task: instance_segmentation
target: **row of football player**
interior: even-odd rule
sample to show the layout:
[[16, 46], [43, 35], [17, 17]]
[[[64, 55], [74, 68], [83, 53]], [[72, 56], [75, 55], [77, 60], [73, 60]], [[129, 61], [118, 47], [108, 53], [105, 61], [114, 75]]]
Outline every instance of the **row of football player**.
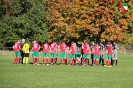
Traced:
[[[92, 64], [97, 66], [100, 58], [100, 63], [102, 60], [102, 65], [104, 65], [104, 45], [102, 43], [98, 44], [95, 44], [93, 41], [91, 45], [89, 45], [85, 40], [82, 44], [81, 49], [79, 48], [77, 48], [76, 43], [72, 42], [70, 47], [67, 46], [64, 41], [59, 45], [54, 41], [50, 44], [49, 45], [46, 41], [42, 46], [43, 50], [42, 49], [43, 55], [42, 64], [44, 64], [44, 61], [47, 65], [49, 64], [48, 59], [50, 55], [50, 64], [56, 64], [57, 60], [57, 47], [58, 47], [60, 54], [60, 63], [61, 65], [64, 60], [64, 65], [65, 63], [66, 65], [67, 61], [69, 66], [72, 62], [72, 65], [81, 63], [83, 66], [88, 65], [89, 59], [89, 55], [91, 51]], [[16, 55], [16, 58], [14, 59], [14, 63], [22, 62], [27, 64], [28, 62], [28, 61], [30, 50], [29, 51], [30, 46], [26, 40], [26, 43], [24, 39], [23, 38], [21, 42], [19, 41], [15, 43], [13, 47]], [[109, 41], [106, 45], [107, 49], [107, 54], [106, 65], [112, 66], [112, 64], [111, 62], [113, 57], [113, 63], [115, 59], [116, 61], [116, 66], [117, 64], [117, 52], [118, 46], [114, 41], [113, 46]], [[32, 50], [33, 64], [38, 64], [39, 60], [39, 51], [41, 47], [40, 46], [36, 40], [35, 39], [32, 43]], [[66, 59], [66, 55], [69, 50], [69, 54], [68, 59]], [[20, 56], [20, 52], [21, 54], [21, 59]]]

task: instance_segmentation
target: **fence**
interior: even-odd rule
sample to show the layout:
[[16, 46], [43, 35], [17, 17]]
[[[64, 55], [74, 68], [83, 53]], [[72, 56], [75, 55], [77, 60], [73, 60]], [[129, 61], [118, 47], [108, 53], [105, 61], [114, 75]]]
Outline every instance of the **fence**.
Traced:
[[[0, 47], [0, 56], [10, 56], [15, 55], [13, 51], [13, 48], [11, 47]], [[118, 52], [118, 53], [123, 54], [129, 53], [133, 53], [133, 48], [131, 47], [119, 47]]]
[[8, 56], [13, 55], [14, 55], [13, 48], [11, 47], [0, 47], [0, 56], [5, 56], [10, 55]]

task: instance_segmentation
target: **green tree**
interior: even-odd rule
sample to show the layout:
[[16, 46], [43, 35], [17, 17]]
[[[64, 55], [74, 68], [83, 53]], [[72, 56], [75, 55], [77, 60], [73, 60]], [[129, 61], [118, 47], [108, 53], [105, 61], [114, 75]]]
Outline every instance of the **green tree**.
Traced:
[[12, 46], [12, 45], [15, 41], [19, 39], [26, 38], [31, 41], [35, 39], [36, 39], [41, 43], [42, 43], [46, 40], [48, 40], [47, 28], [46, 23], [47, 12], [46, 8], [46, 4], [45, 0], [4, 0], [3, 6], [5, 6], [0, 9], [5, 9], [5, 13], [0, 14], [3, 16], [0, 21], [0, 27], [1, 33], [0, 40], [1, 38], [0, 42], [2, 46]]

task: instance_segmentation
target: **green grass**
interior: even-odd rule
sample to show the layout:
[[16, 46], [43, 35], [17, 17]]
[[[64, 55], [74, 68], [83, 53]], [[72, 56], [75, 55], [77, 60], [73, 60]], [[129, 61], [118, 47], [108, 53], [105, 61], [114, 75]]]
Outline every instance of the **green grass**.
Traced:
[[[53, 66], [55, 65], [50, 66], [44, 65], [34, 65], [30, 64], [26, 65], [18, 64], [20, 65], [15, 65], [13, 64], [13, 60], [14, 56], [0, 56], [0, 88], [132, 88], [133, 86], [133, 54], [123, 54], [119, 55], [119, 65], [111, 68], [107, 67], [97, 66], [99, 67], [86, 66], [88, 67], [76, 66], [71, 66], [59, 65]], [[29, 60], [30, 62], [32, 61], [31, 56]]]

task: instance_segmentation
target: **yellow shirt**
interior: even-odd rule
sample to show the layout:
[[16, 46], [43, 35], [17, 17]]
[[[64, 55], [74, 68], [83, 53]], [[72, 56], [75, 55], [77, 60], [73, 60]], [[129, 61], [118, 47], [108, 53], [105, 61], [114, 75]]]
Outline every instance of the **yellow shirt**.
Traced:
[[30, 45], [27, 43], [23, 45], [23, 49], [24, 53], [30, 53], [29, 48], [30, 50]]

